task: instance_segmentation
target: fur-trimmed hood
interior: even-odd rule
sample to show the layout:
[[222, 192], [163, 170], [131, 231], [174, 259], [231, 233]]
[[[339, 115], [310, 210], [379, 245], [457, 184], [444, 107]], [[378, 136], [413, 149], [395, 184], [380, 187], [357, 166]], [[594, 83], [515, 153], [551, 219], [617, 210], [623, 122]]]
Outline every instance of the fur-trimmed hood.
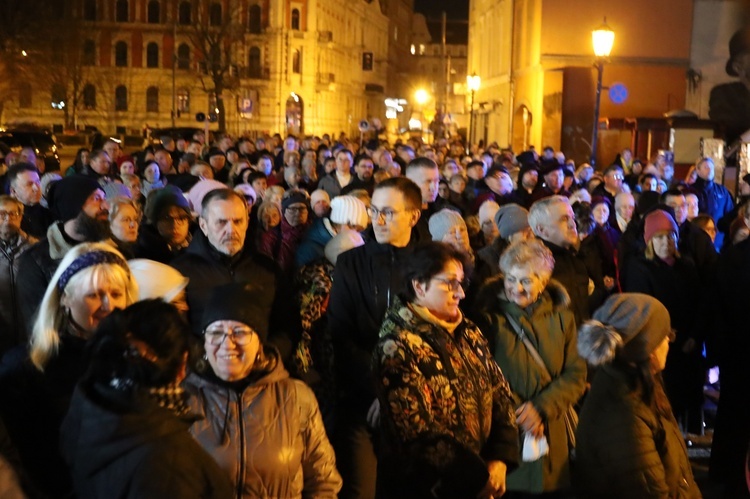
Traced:
[[[480, 311], [497, 310], [497, 306], [502, 306], [503, 302], [509, 303], [505, 294], [504, 285], [504, 277], [501, 273], [487, 280], [480, 290], [476, 302], [476, 310]], [[558, 281], [551, 278], [539, 299], [543, 299], [546, 294], [551, 302], [553, 310], [557, 312], [567, 309], [570, 305], [570, 297], [565, 287]]]

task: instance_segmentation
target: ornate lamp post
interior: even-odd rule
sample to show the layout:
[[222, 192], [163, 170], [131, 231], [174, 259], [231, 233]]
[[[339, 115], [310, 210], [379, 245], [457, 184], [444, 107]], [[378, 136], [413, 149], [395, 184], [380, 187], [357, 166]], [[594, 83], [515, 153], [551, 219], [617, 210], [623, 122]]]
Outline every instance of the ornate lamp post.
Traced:
[[594, 53], [596, 57], [597, 79], [596, 96], [594, 116], [590, 163], [594, 168], [596, 165], [596, 158], [598, 135], [598, 124], [600, 109], [600, 103], [604, 65], [608, 59], [614, 42], [615, 32], [607, 25], [605, 16], [603, 25], [592, 32], [592, 38]]
[[475, 72], [467, 76], [467, 89], [471, 92], [470, 115], [469, 133], [467, 140], [467, 154], [470, 154], [471, 147], [474, 137], [474, 109], [475, 93], [479, 90], [481, 83], [481, 78]]

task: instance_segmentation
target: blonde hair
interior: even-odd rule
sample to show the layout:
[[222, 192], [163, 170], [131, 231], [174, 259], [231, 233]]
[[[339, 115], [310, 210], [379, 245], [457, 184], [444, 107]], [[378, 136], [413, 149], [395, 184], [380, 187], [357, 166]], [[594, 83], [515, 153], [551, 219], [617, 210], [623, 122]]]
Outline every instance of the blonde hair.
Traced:
[[137, 299], [138, 289], [136, 281], [132, 278], [129, 268], [117, 264], [103, 263], [87, 267], [72, 276], [63, 290], [59, 290], [58, 284], [62, 275], [78, 257], [93, 252], [108, 252], [120, 257], [125, 261], [120, 252], [107, 243], [84, 243], [76, 246], [67, 252], [54, 274], [44, 294], [32, 331], [30, 342], [30, 355], [32, 363], [41, 371], [58, 352], [60, 340], [60, 331], [68, 320], [66, 308], [62, 305], [63, 297], [74, 292], [97, 287], [102, 282], [114, 282], [122, 285], [125, 289], [126, 304], [130, 305]]
[[128, 205], [134, 208], [137, 217], [140, 224], [142, 213], [140, 208], [137, 202], [133, 199], [122, 196], [119, 196], [110, 202], [109, 222], [113, 223], [119, 213], [122, 206], [124, 205]]

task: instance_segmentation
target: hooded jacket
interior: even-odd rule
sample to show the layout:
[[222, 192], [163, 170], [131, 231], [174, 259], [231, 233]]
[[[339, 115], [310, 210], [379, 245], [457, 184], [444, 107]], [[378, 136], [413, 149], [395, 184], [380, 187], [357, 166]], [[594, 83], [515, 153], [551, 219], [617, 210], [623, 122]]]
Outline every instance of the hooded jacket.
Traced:
[[236, 498], [335, 498], [342, 485], [341, 478], [336, 469], [335, 456], [326, 434], [314, 394], [302, 381], [292, 380], [274, 350], [266, 349], [266, 354], [274, 358], [273, 367], [255, 380], [247, 380], [240, 385], [227, 383], [210, 374], [201, 376], [192, 372], [185, 381], [185, 388], [191, 395], [190, 403], [192, 411], [204, 418], [193, 423], [191, 432], [203, 448], [210, 453], [233, 482]]
[[232, 490], [228, 479], [213, 460], [189, 434], [190, 421], [179, 417], [171, 411], [163, 408], [146, 396], [134, 396], [132, 400], [119, 400], [120, 394], [112, 395], [115, 391], [107, 387], [87, 388], [79, 385], [72, 398], [70, 410], [61, 427], [61, 451], [70, 468], [76, 494], [80, 498], [161, 499], [169, 497], [219, 499], [232, 498]]
[[310, 226], [301, 241], [296, 251], [295, 260], [296, 267], [300, 268], [306, 265], [317, 261], [325, 256], [324, 252], [325, 246], [334, 236], [336, 232], [332, 233], [329, 229], [331, 221], [327, 218], [316, 218]]
[[25, 327], [21, 316], [20, 305], [16, 289], [20, 258], [21, 254], [38, 241], [36, 239], [22, 232], [8, 245], [0, 244], [0, 354], [16, 345], [22, 343], [26, 340]]
[[[480, 293], [481, 315], [480, 326], [492, 345], [495, 359], [508, 380], [516, 408], [524, 402], [531, 402], [542, 417], [550, 453], [537, 461], [522, 463], [518, 470], [508, 475], [508, 490], [535, 493], [547, 492], [566, 488], [570, 486], [568, 437], [564, 417], [568, 408], [576, 403], [583, 393], [586, 379], [586, 363], [578, 354], [576, 345], [577, 333], [573, 314], [568, 308], [570, 300], [564, 287], [557, 281], [551, 280], [536, 302], [524, 310], [506, 298], [502, 276], [485, 285]], [[508, 321], [507, 316], [514, 318], [523, 329], [543, 360], [553, 380], [547, 384], [541, 369]]]

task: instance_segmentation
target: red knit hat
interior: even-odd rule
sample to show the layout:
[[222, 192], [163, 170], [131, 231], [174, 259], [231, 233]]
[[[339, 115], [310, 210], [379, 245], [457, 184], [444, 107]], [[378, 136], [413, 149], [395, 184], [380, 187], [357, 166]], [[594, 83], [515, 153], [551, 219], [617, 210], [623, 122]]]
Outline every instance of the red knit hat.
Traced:
[[644, 233], [644, 240], [647, 244], [657, 232], [664, 231], [670, 231], [675, 233], [679, 233], [679, 230], [673, 217], [665, 211], [661, 210], [655, 210], [645, 217]]

